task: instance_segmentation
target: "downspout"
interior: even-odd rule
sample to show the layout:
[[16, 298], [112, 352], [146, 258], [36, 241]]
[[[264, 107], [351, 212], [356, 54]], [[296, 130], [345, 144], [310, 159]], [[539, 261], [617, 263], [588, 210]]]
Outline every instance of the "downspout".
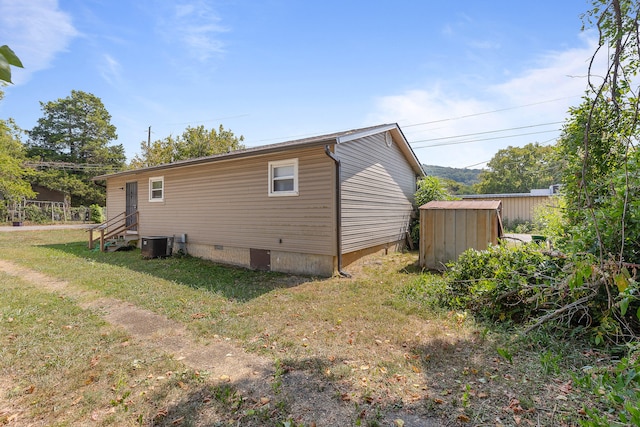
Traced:
[[336, 213], [336, 241], [338, 272], [342, 277], [350, 278], [352, 276], [342, 270], [342, 246], [341, 242], [342, 238], [341, 203], [341, 187], [340, 183], [341, 165], [340, 161], [330, 149], [329, 145], [325, 145], [325, 154], [334, 161], [335, 167], [335, 195], [336, 199], [335, 203]]

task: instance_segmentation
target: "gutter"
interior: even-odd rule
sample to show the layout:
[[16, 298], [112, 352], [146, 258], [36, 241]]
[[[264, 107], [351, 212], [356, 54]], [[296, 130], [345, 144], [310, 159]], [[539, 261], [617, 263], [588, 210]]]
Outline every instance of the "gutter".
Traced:
[[342, 277], [350, 278], [352, 276], [342, 270], [342, 247], [341, 243], [342, 237], [341, 204], [341, 188], [340, 184], [341, 168], [341, 162], [330, 149], [329, 145], [325, 145], [325, 154], [332, 159], [335, 165], [335, 191], [336, 199], [335, 203], [336, 209], [336, 241], [338, 272]]

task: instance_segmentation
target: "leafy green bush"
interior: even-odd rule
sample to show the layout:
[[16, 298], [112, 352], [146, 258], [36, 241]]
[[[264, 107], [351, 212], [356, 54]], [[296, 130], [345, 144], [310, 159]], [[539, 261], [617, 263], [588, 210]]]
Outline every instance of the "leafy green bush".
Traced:
[[[426, 176], [417, 182], [417, 189], [414, 195], [415, 205], [419, 207], [431, 201], [438, 200], [454, 200], [455, 198], [449, 194], [442, 181], [438, 177], [432, 176]], [[419, 245], [420, 231], [419, 217], [411, 222], [409, 229], [411, 237], [415, 245]]]
[[90, 212], [90, 221], [94, 223], [101, 223], [104, 221], [103, 208], [96, 204], [93, 204], [89, 206]]
[[0, 200], [0, 222], [4, 222], [8, 220], [9, 218], [9, 214], [6, 202], [5, 200]]
[[540, 247], [534, 244], [513, 246], [493, 246], [484, 251], [468, 250], [461, 254], [457, 262], [448, 265], [449, 270], [445, 277], [447, 284], [440, 299], [447, 306], [456, 309], [467, 310], [479, 317], [493, 321], [509, 321], [531, 325], [525, 331], [531, 330], [544, 324], [548, 324], [560, 331], [574, 335], [581, 332], [588, 334], [596, 345], [618, 345], [640, 339], [640, 287], [633, 274], [625, 267], [613, 262], [600, 266], [592, 255], [558, 256], [543, 252]]
[[42, 224], [50, 221], [50, 217], [43, 209], [36, 205], [33, 204], [25, 206], [24, 211], [24, 216], [25, 220], [35, 223]]
[[505, 232], [521, 233], [529, 233], [533, 230], [533, 226], [531, 222], [526, 220], [516, 218], [511, 220], [503, 219], [503, 225]]
[[484, 318], [492, 320], [509, 320], [521, 322], [526, 320], [544, 304], [540, 299], [543, 290], [555, 284], [564, 274], [563, 269], [565, 260], [543, 253], [537, 244], [511, 246], [490, 246], [487, 250], [481, 251], [470, 249], [462, 253], [457, 261], [448, 265], [446, 294], [444, 299], [449, 306], [470, 311]]
[[440, 179], [434, 176], [426, 176], [417, 182], [417, 189], [415, 195], [415, 204], [419, 207], [433, 200], [453, 200], [452, 196], [448, 193]]

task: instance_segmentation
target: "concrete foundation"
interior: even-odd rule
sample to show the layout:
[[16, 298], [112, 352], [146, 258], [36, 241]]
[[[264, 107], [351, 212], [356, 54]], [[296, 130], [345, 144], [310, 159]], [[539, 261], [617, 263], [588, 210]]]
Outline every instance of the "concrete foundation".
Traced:
[[276, 251], [271, 251], [271, 270], [287, 273], [300, 274], [327, 277], [333, 276], [334, 268], [334, 257], [329, 255], [324, 255], [304, 254]]
[[247, 248], [238, 248], [226, 246], [210, 245], [187, 243], [187, 253], [193, 256], [221, 263], [249, 268], [250, 266], [250, 250]]
[[[334, 257], [329, 255], [320, 255], [295, 253], [272, 250], [270, 253], [270, 270], [285, 273], [310, 275], [315, 276], [330, 277], [334, 271]], [[187, 243], [187, 251], [190, 255], [217, 262], [247, 268], [251, 267], [250, 248], [241, 248], [217, 245], [210, 245]]]
[[[284, 273], [326, 277], [332, 276], [337, 270], [337, 258], [330, 255], [307, 254], [270, 250], [270, 270]], [[190, 255], [229, 265], [251, 268], [251, 260], [250, 249], [218, 245], [210, 245], [187, 243], [187, 251]], [[343, 268], [359, 260], [364, 257], [372, 255], [385, 255], [391, 252], [398, 252], [404, 250], [404, 241], [399, 241], [357, 251], [342, 255]]]

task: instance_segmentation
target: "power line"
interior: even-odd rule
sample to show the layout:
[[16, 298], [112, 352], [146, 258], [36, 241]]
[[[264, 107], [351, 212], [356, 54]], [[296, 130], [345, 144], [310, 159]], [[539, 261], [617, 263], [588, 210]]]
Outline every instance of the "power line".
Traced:
[[23, 166], [28, 167], [35, 169], [50, 169], [73, 170], [77, 171], [82, 170], [104, 171], [115, 170], [117, 169], [112, 165], [100, 164], [89, 164], [65, 162], [47, 162], [44, 161], [40, 162], [25, 162]]
[[[487, 160], [482, 162], [474, 163], [474, 164], [462, 167], [462, 169], [466, 169], [483, 164], [487, 163], [492, 160]], [[556, 140], [556, 138], [552, 138], [547, 140], [539, 142], [540, 145], [543, 145], [552, 141]]]
[[465, 169], [472, 168], [472, 167], [487, 163], [491, 160], [489, 160], [480, 162], [467, 166], [463, 167], [463, 169]]
[[544, 131], [524, 133], [517, 134], [498, 137], [487, 138], [479, 139], [474, 139], [458, 141], [440, 143], [421, 146], [417, 146], [412, 147], [413, 149], [437, 147], [441, 146], [454, 145], [467, 143], [487, 141], [501, 139], [511, 138], [516, 137], [547, 133], [554, 132], [558, 132], [558, 130], [547, 130], [549, 131]]
[[411, 144], [415, 143], [424, 142], [435, 141], [449, 139], [459, 138], [471, 136], [482, 135], [493, 133], [504, 132], [513, 130], [517, 130], [536, 127], [546, 126], [558, 124], [563, 123], [561, 120], [557, 122], [552, 122], [539, 124], [508, 128], [490, 131], [479, 132], [475, 133], [464, 134], [453, 136], [434, 138], [412, 141]]
[[[578, 97], [578, 95], [558, 98], [520, 105], [492, 110], [459, 116], [417, 123], [402, 125], [403, 129], [419, 126], [458, 120], [485, 115], [524, 108]], [[411, 144], [415, 143], [448, 139], [493, 133], [527, 128], [561, 123], [563, 122], [551, 122], [551, 123], [509, 128], [492, 131], [481, 132], [454, 136], [421, 140], [410, 142]], [[167, 126], [188, 125], [190, 124], [203, 123], [249, 116], [249, 114], [242, 114], [238, 115], [230, 116], [208, 120], [196, 121], [181, 123], [164, 124]], [[261, 139], [253, 142], [265, 142], [279, 140], [288, 140], [292, 138], [300, 138], [319, 134], [318, 133], [308, 133], [283, 137], [276, 137], [265, 139]], [[413, 148], [424, 148], [432, 146], [449, 145], [496, 139], [502, 139], [508, 137], [497, 137], [487, 139], [453, 142], [449, 144], [440, 144]], [[533, 133], [508, 136], [513, 137], [535, 134]], [[251, 141], [246, 141], [249, 145]]]
[[489, 114], [523, 108], [547, 103], [556, 102], [561, 100], [570, 99], [578, 96], [571, 96], [569, 97], [565, 97], [542, 101], [534, 103], [527, 104], [499, 109], [483, 112], [476, 113], [450, 118], [441, 119], [432, 121], [412, 124], [401, 126], [404, 128], [412, 127], [444, 122], [449, 121], [457, 120]]

